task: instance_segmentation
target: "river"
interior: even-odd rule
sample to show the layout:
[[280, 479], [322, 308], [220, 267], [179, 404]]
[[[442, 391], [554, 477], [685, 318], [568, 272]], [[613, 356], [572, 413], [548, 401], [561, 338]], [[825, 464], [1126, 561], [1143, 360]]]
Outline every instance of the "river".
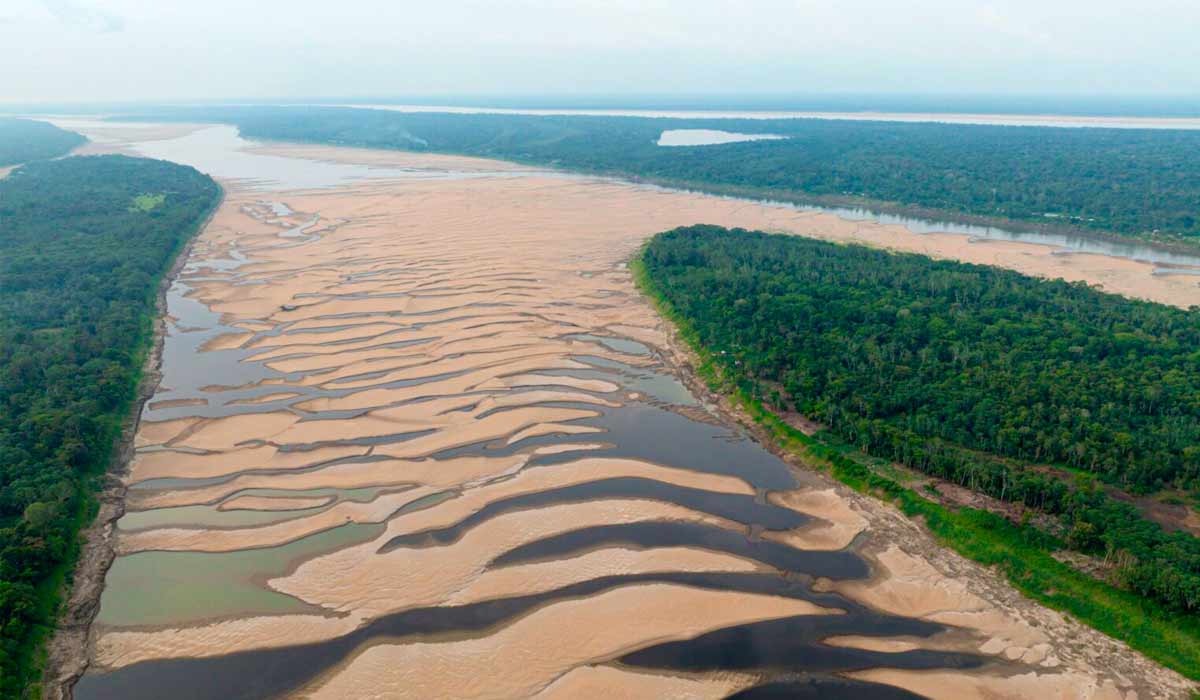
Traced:
[[[1092, 632], [1018, 597], [995, 576], [942, 550], [897, 512], [785, 463], [752, 440], [693, 382], [666, 326], [634, 289], [624, 261], [655, 231], [695, 222], [818, 233], [861, 231], [861, 224], [824, 213], [539, 171], [497, 162], [454, 157], [246, 143], [225, 127], [118, 127], [94, 126], [100, 147], [196, 164], [221, 178], [228, 196], [170, 288], [162, 383], [143, 411], [116, 550], [90, 643], [91, 669], [75, 688], [78, 698], [471, 697], [921, 697], [929, 677], [951, 678], [955, 694], [1046, 695], [1078, 688], [1080, 698], [1172, 688], [1179, 680]], [[1087, 255], [1161, 295], [1173, 289], [1146, 264]], [[1001, 251], [1061, 266], [1064, 257], [997, 244]], [[895, 226], [879, 224], [870, 235], [898, 237]]]

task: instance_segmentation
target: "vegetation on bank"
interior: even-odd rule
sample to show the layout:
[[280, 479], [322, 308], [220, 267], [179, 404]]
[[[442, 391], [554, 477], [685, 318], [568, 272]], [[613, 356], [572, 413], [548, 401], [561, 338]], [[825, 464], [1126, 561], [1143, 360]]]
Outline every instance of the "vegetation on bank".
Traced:
[[[1004, 331], [1009, 345], [1023, 337], [1018, 319], [1029, 318], [1030, 333], [1055, 316], [1088, 322], [1079, 305], [1128, 305], [1136, 318], [1150, 306], [1105, 295], [1082, 286], [1038, 280], [989, 268], [788, 237], [699, 226], [659, 234], [649, 242], [634, 266], [639, 282], [702, 358], [701, 375], [732, 396], [784, 447], [855, 488], [896, 502], [908, 515], [919, 516], [942, 541], [968, 557], [1003, 570], [1016, 587], [1034, 599], [1071, 614], [1190, 677], [1200, 680], [1200, 622], [1195, 615], [1200, 556], [1197, 539], [1184, 533], [1167, 533], [1126, 505], [1082, 484], [1066, 484], [1020, 462], [962, 448], [905, 418], [929, 407], [905, 387], [904, 376], [873, 375], [889, 363], [925, 372], [936, 387], [939, 369], [914, 362], [923, 348], [933, 352], [950, 348], [938, 325], [953, 322], [972, 332], [957, 339], [961, 352], [984, 351], [972, 344], [989, 342], [988, 328]], [[1001, 498], [1020, 501], [1062, 518], [1061, 536], [973, 508], [950, 509], [928, 499], [871, 466], [869, 454], [900, 462]], [[833, 395], [846, 421], [810, 438], [786, 423], [774, 411], [815, 399], [813, 385], [802, 380], [799, 369], [834, 385], [854, 387], [855, 393]], [[898, 381], [889, 391], [906, 398], [892, 414], [894, 444], [861, 439], [873, 396], [891, 381]], [[1108, 581], [1098, 580], [1055, 559], [1051, 554], [1066, 547], [1104, 556], [1113, 564]], [[962, 407], [978, 401], [992, 404], [996, 417], [1024, 399], [1019, 395], [984, 395], [986, 383]], [[1122, 353], [1097, 361], [1113, 371], [1136, 364], [1137, 353]], [[997, 295], [972, 298], [978, 275], [986, 276]], [[792, 370], [792, 395], [770, 373]], [[887, 362], [862, 368], [863, 354], [884, 353]], [[852, 345], [859, 329], [873, 335], [872, 348]], [[1052, 397], [1062, 388], [1052, 377], [1040, 377]], [[1119, 331], [1090, 328], [1094, 335], [1134, 332], [1122, 325]], [[971, 375], [952, 363], [939, 372]], [[914, 317], [924, 322], [924, 333], [912, 333]], [[1016, 321], [1004, 312], [1012, 305], [1022, 312]], [[1009, 357], [1009, 369], [1022, 367], [1021, 357]], [[1105, 391], [1101, 374], [1091, 388]], [[958, 392], [969, 392], [973, 384], [964, 381]], [[1194, 313], [1177, 311], [1195, 325]], [[875, 316], [890, 307], [899, 314]]]
[[53, 627], [61, 585], [78, 550], [78, 530], [94, 513], [94, 494], [111, 459], [123, 419], [127, 416], [150, 339], [158, 284], [171, 262], [219, 201], [220, 189], [211, 179], [191, 168], [166, 162], [115, 156], [94, 156], [40, 162], [25, 166], [0, 182], [0, 697], [17, 697], [37, 678], [37, 651]]
[[76, 133], [64, 130], [45, 122], [17, 119], [0, 118], [0, 167], [8, 166], [63, 156], [87, 141], [84, 137]]
[[[864, 203], [889, 208], [915, 207], [967, 215], [1083, 228], [1154, 240], [1187, 241], [1200, 238], [1200, 131], [1030, 127], [822, 120], [688, 119], [480, 114], [409, 114], [379, 110], [311, 107], [191, 108], [155, 114], [151, 117], [236, 123], [245, 137], [393, 149], [450, 152], [639, 178], [659, 183], [725, 193], [747, 192], [761, 197], [840, 204]], [[655, 144], [663, 129], [708, 129], [783, 135], [785, 139], [690, 147], [660, 147]]]
[[1093, 472], [1116, 484], [1142, 490], [1200, 485], [1200, 313], [1099, 292], [1085, 284], [1035, 278], [1007, 270], [802, 238], [699, 226], [662, 233], [647, 249], [643, 260], [670, 298], [696, 325], [708, 345], [718, 348], [777, 402], [821, 422], [858, 447], [927, 471], [950, 473], [961, 460], [973, 463], [964, 486], [1021, 499], [1031, 506], [1059, 508], [1064, 494], [975, 464], [977, 451]]

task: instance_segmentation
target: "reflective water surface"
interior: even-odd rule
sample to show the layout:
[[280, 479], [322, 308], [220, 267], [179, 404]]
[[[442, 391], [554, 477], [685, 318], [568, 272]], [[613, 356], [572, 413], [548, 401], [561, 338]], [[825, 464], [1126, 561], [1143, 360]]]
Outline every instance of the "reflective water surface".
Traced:
[[691, 146], [714, 145], [749, 141], [781, 139], [787, 137], [773, 134], [751, 134], [705, 129], [671, 129], [664, 130], [657, 141], [657, 145], [670, 147], [679, 146]]

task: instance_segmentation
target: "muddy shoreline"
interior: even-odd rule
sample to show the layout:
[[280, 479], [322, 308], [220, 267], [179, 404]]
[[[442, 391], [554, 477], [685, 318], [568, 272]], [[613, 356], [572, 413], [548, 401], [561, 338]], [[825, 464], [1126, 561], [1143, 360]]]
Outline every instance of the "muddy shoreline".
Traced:
[[90, 660], [88, 650], [92, 624], [98, 613], [106, 576], [116, 557], [115, 544], [116, 523], [125, 513], [127, 487], [124, 480], [135, 452], [135, 436], [140, 426], [144, 406], [154, 395], [162, 379], [163, 350], [167, 331], [167, 294], [188, 261], [195, 243], [224, 203], [227, 192], [219, 182], [220, 194], [205, 218], [185, 243], [160, 281], [156, 296], [151, 345], [142, 368], [142, 375], [114, 451], [115, 458], [104, 476], [104, 487], [96, 496], [99, 506], [96, 519], [80, 533], [84, 540], [73, 572], [69, 594], [60, 612], [56, 629], [46, 648], [47, 657], [42, 677], [42, 697], [46, 700], [71, 700], [73, 686], [86, 671]]

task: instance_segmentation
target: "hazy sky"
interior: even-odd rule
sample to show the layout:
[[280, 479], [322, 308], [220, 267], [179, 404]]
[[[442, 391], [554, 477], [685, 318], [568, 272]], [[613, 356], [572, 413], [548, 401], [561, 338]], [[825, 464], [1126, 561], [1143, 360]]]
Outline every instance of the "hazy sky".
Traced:
[[617, 0], [0, 0], [0, 100], [5, 102], [489, 93], [493, 94], [686, 93], [941, 92], [1200, 93], [1200, 2], [1193, 0]]

